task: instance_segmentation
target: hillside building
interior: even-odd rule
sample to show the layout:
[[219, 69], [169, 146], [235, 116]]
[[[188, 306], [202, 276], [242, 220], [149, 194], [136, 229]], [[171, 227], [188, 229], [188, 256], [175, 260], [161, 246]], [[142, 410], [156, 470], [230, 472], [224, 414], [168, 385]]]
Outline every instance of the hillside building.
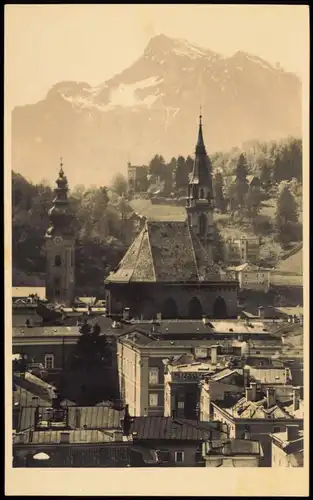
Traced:
[[128, 180], [128, 190], [130, 194], [133, 194], [142, 192], [146, 192], [148, 188], [148, 181], [147, 177], [149, 172], [148, 167], [144, 166], [138, 166], [132, 165], [129, 161], [127, 166]]
[[243, 236], [239, 238], [229, 238], [225, 240], [224, 245], [225, 257], [225, 261], [228, 265], [232, 265], [234, 266], [250, 262], [254, 264], [259, 260], [260, 254], [260, 244], [261, 246], [260, 238], [253, 236]]
[[240, 289], [250, 289], [264, 291], [268, 291], [270, 287], [271, 283], [271, 269], [267, 268], [263, 268], [255, 265], [247, 262], [233, 267], [228, 267], [229, 272], [233, 273], [234, 279], [238, 280]]

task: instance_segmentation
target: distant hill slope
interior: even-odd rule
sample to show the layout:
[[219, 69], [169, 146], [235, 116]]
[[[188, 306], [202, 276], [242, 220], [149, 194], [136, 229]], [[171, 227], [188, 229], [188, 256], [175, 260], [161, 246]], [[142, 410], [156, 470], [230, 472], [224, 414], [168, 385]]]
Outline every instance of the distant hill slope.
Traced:
[[281, 261], [279, 265], [276, 269], [276, 272], [279, 273], [293, 274], [297, 275], [302, 276], [303, 272], [303, 250], [301, 247], [301, 249], [297, 251], [297, 252], [286, 259], [282, 260]]
[[208, 49], [196, 47], [185, 40], [172, 39], [163, 35], [152, 38], [141, 57], [132, 65], [96, 88], [84, 82], [60, 82], [53, 86], [42, 100], [35, 104], [16, 107], [12, 115], [12, 168], [36, 183], [43, 177], [53, 182], [60, 155], [64, 157], [66, 172], [71, 184], [107, 184], [117, 171], [126, 171], [127, 160], [139, 164], [148, 162], [155, 153], [162, 154], [169, 160], [172, 156], [192, 154], [195, 144], [199, 105], [203, 105], [204, 135], [209, 153], [241, 145], [244, 141], [281, 139], [290, 135], [301, 137], [301, 82], [296, 75], [286, 72], [251, 54], [239, 52], [230, 57], [225, 57]]

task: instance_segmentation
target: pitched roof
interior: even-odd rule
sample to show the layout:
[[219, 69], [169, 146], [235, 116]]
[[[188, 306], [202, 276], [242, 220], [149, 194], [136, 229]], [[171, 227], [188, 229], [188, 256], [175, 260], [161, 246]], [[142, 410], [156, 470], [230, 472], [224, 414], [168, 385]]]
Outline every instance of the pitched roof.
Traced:
[[283, 407], [281, 404], [276, 404], [269, 408], [267, 408], [267, 397], [255, 402], [247, 401], [246, 397], [242, 397], [230, 410], [230, 411], [235, 418], [250, 419], [291, 419], [292, 417]]
[[[71, 430], [65, 432], [69, 434], [69, 440], [70, 444], [75, 443], [95, 443], [112, 442], [114, 439], [113, 434], [112, 436], [106, 433], [102, 432], [98, 430]], [[37, 443], [35, 444], [43, 443], [47, 444], [60, 443], [61, 439], [61, 434], [65, 431], [55, 430], [50, 430], [46, 431], [37, 431], [27, 434], [26, 440], [30, 443]]]
[[259, 442], [250, 440], [242, 439], [231, 439], [227, 440], [223, 439], [224, 440], [211, 440], [211, 449], [210, 454], [233, 455], [249, 455], [254, 454], [258, 455], [261, 454], [261, 446]]
[[124, 413], [109, 407], [101, 406], [97, 406], [93, 407], [69, 407], [68, 412], [69, 426], [76, 428], [99, 429], [119, 429], [121, 425], [121, 420], [123, 417]]
[[125, 255], [116, 269], [107, 278], [107, 282], [163, 282], [167, 281], [186, 282], [233, 280], [218, 266], [209, 260], [205, 250], [195, 234], [191, 231], [187, 222], [165, 222], [147, 221], [144, 227]]
[[52, 398], [47, 398], [45, 399], [40, 397], [36, 394], [24, 388], [20, 387], [16, 387], [16, 390], [13, 391], [13, 406], [20, 406], [27, 407], [25, 406], [35, 407], [39, 405], [42, 406], [51, 406]]
[[133, 433], [133, 438], [137, 440], [147, 440], [145, 439], [162, 440], [172, 439], [179, 440], [199, 440], [212, 438], [220, 436], [219, 423], [215, 422], [201, 422], [185, 419], [173, 419], [172, 417], [154, 416], [148, 417], [134, 417], [133, 422], [131, 425], [131, 433]]

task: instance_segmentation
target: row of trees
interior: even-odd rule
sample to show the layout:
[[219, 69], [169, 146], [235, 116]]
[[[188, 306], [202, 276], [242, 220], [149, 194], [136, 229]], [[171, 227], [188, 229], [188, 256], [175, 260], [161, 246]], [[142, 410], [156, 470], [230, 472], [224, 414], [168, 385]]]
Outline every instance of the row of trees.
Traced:
[[[283, 181], [289, 181], [293, 178], [302, 183], [302, 143], [301, 139], [289, 138], [281, 141], [263, 142], [254, 141], [246, 144], [242, 149], [234, 148], [227, 152], [219, 152], [211, 155], [211, 159], [213, 170], [221, 172], [223, 176], [233, 175], [237, 173], [240, 162], [246, 175], [250, 174], [259, 177], [262, 185], [267, 186], [278, 184]], [[181, 192], [185, 192], [188, 182], [188, 177], [193, 167], [193, 160], [191, 156], [184, 157], [182, 156], [174, 157], [167, 163], [163, 156], [157, 154], [150, 161], [148, 167], [148, 171], [150, 175], [150, 182], [154, 182], [157, 178], [164, 184], [163, 193], [167, 195], [173, 192], [178, 195]], [[242, 183], [239, 189], [245, 189]], [[149, 180], [146, 185], [149, 187]]]

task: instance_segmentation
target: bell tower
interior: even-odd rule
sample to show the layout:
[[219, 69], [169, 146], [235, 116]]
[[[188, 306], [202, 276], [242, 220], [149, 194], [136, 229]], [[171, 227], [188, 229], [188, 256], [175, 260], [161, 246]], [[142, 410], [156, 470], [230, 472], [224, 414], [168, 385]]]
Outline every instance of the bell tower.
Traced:
[[213, 260], [213, 199], [212, 176], [212, 169], [211, 162], [207, 154], [203, 139], [202, 124], [202, 117], [200, 111], [199, 123], [198, 140], [196, 145], [195, 158], [192, 172], [189, 179], [188, 192], [186, 207], [189, 225], [192, 230], [199, 238], [206, 250], [209, 256], [209, 260]]
[[75, 278], [75, 238], [72, 226], [72, 216], [67, 196], [68, 190], [68, 182], [63, 170], [63, 164], [61, 159], [59, 175], [58, 179], [56, 180], [55, 197], [53, 201], [53, 205], [49, 211], [50, 224], [45, 234], [46, 266], [46, 296], [49, 301], [71, 307], [74, 296]]

